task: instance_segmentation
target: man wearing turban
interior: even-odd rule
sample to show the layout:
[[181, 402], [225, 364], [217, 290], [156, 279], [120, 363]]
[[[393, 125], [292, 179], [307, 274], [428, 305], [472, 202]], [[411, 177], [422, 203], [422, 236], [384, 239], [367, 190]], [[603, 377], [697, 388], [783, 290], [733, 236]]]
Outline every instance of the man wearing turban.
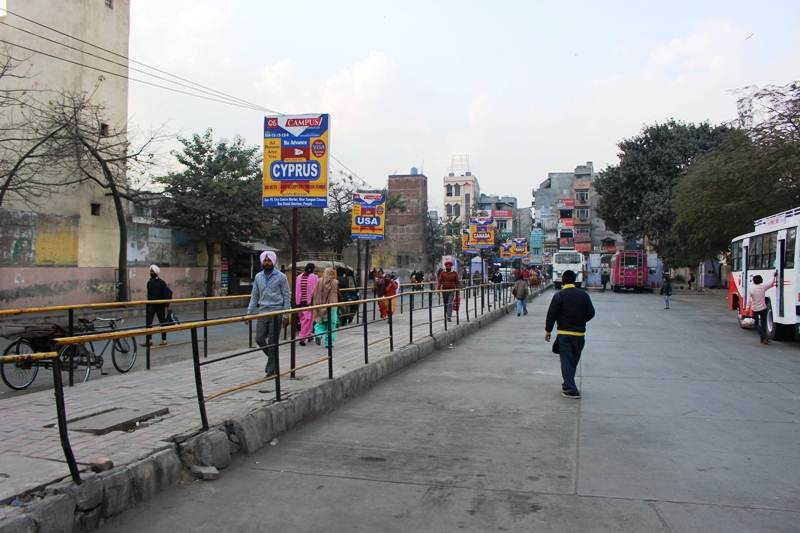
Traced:
[[[260, 254], [260, 259], [263, 269], [255, 277], [247, 313], [264, 313], [290, 309], [291, 305], [290, 291], [287, 277], [275, 267], [278, 259], [274, 251], [265, 251]], [[268, 359], [265, 369], [267, 376], [275, 375], [278, 370], [278, 350], [277, 345], [283, 316], [278, 314], [258, 319], [256, 331], [256, 342], [263, 350]]]

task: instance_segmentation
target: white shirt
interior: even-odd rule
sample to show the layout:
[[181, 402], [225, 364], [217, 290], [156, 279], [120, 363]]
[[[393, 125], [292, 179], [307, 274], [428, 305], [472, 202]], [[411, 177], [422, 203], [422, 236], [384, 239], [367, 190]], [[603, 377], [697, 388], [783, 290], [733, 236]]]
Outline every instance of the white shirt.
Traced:
[[748, 292], [749, 292], [750, 304], [752, 311], [762, 311], [767, 309], [767, 305], [765, 295], [766, 291], [772, 286], [762, 282], [760, 285], [751, 285]]

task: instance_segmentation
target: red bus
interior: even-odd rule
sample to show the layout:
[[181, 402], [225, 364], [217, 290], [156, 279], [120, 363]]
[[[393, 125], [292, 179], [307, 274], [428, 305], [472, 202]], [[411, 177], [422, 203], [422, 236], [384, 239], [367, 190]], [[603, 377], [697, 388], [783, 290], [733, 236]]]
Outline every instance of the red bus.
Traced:
[[767, 290], [766, 294], [768, 306], [766, 321], [767, 336], [771, 339], [790, 339], [796, 337], [800, 329], [798, 322], [798, 310], [800, 306], [800, 292], [798, 288], [798, 262], [796, 241], [798, 229], [800, 225], [800, 207], [755, 221], [753, 232], [733, 238], [731, 245], [731, 263], [730, 267], [728, 303], [731, 310], [736, 310], [740, 327], [748, 328], [753, 326], [753, 316], [749, 301], [748, 290], [755, 275], [760, 275], [766, 285], [776, 278], [776, 286]]
[[613, 292], [618, 292], [623, 289], [630, 289], [638, 292], [643, 289], [647, 288], [648, 280], [648, 273], [647, 256], [644, 250], [624, 250], [616, 253], [611, 262], [611, 284]]

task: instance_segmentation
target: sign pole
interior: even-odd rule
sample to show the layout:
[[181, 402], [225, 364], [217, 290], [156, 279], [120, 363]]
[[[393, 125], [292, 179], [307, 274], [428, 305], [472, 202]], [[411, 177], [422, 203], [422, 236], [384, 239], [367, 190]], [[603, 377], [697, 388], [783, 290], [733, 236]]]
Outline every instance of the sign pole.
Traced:
[[[298, 208], [294, 207], [292, 210], [292, 229], [291, 278], [292, 276], [290, 299], [291, 297], [291, 306], [293, 309], [296, 305], [295, 301], [297, 262], [298, 230]], [[295, 379], [296, 357], [296, 320], [293, 314], [290, 316], [291, 324], [290, 330], [291, 332], [290, 359], [291, 371], [290, 378]]]

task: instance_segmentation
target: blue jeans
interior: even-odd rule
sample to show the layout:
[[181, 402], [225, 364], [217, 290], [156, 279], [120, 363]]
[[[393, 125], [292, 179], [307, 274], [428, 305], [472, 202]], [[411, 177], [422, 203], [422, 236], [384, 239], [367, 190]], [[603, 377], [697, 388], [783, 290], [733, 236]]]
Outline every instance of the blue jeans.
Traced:
[[670, 306], [670, 296], [666, 294], [662, 296], [664, 297], [665, 307], [667, 310]]
[[582, 336], [564, 335], [559, 335], [557, 338], [562, 372], [563, 384], [567, 391], [579, 392], [574, 379], [576, 371], [586, 339]]
[[528, 314], [527, 307], [527, 299], [517, 299], [516, 302], [516, 310], [517, 316], [524, 312], [524, 316]]

